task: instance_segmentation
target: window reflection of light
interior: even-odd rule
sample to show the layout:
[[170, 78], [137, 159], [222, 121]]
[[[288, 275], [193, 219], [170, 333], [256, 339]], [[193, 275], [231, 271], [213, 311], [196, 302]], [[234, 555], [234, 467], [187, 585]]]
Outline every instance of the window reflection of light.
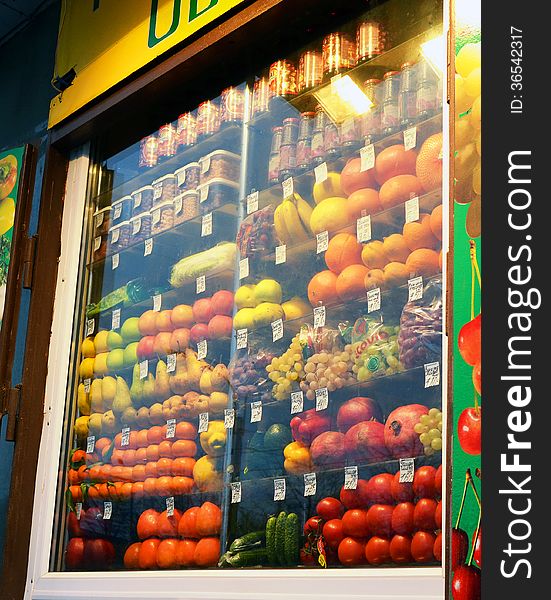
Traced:
[[458, 28], [471, 27], [479, 28], [481, 23], [481, 0], [461, 0], [455, 3], [455, 9], [456, 23]]
[[347, 75], [346, 75], [332, 82], [332, 87], [343, 103], [349, 105], [352, 110], [357, 116], [365, 113], [372, 107], [372, 102], [354, 81]]
[[423, 55], [433, 68], [439, 77], [446, 69], [446, 41], [444, 35], [441, 35], [421, 44], [421, 51]]

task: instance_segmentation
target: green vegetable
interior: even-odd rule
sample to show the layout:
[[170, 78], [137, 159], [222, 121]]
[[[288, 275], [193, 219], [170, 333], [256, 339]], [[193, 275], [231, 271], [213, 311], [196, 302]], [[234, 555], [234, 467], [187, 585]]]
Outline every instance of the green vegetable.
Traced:
[[244, 550], [255, 549], [261, 546], [265, 539], [265, 531], [255, 531], [257, 532], [252, 532], [235, 539], [230, 546], [229, 549], [230, 552], [240, 552]]
[[286, 529], [287, 513], [282, 510], [277, 518], [275, 536], [275, 549], [277, 557], [277, 560], [281, 566], [286, 566], [285, 551], [285, 537]]
[[[239, 567], [249, 567], [262, 565], [266, 564], [267, 558], [267, 552], [265, 548], [260, 548], [262, 549], [248, 550], [241, 551], [224, 559], [222, 566]], [[225, 557], [229, 553], [226, 553]]]
[[298, 516], [294, 513], [290, 513], [287, 517], [285, 525], [285, 558], [288, 566], [296, 566], [299, 560], [300, 540], [300, 528]]
[[217, 246], [182, 259], [172, 267], [170, 278], [171, 287], [178, 288], [194, 281], [200, 275], [208, 275], [214, 272], [222, 272], [234, 268], [237, 255], [237, 247], [235, 243], [231, 242], [223, 242]]
[[276, 542], [275, 544], [276, 525], [277, 519], [274, 515], [267, 520], [266, 527], [266, 547], [267, 551], [268, 561], [270, 565], [274, 565], [277, 563]]

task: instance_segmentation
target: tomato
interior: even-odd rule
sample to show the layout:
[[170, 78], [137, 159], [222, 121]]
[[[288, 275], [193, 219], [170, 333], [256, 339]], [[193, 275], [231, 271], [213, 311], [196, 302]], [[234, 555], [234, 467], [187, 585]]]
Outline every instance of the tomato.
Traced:
[[180, 520], [178, 528], [178, 533], [181, 537], [186, 538], [192, 538], [196, 539], [200, 537], [197, 531], [197, 514], [199, 510], [199, 507], [191, 507], [184, 512]]
[[369, 533], [368, 525], [366, 520], [367, 512], [361, 509], [353, 509], [345, 512], [342, 519], [343, 529], [343, 533], [346, 535], [356, 537], [366, 537]]
[[344, 512], [344, 507], [340, 501], [335, 498], [331, 497], [327, 497], [319, 501], [316, 507], [316, 514], [320, 516], [324, 520], [328, 521], [332, 519], [340, 519]]
[[434, 556], [438, 562], [441, 562], [442, 558], [442, 534], [440, 531], [436, 537], [433, 548], [433, 552]]
[[162, 538], [175, 538], [178, 534], [178, 528], [180, 520], [182, 517], [182, 513], [178, 509], [174, 509], [174, 513], [170, 517], [166, 510], [161, 513], [158, 517], [157, 524], [157, 535]]
[[390, 561], [390, 542], [386, 537], [373, 536], [368, 541], [365, 548], [365, 556], [370, 565], [379, 565]]
[[413, 559], [411, 553], [411, 537], [402, 535], [394, 535], [390, 543], [389, 549], [391, 558], [395, 563], [407, 563], [412, 562]]
[[306, 522], [303, 529], [305, 537], [312, 533], [317, 534], [321, 533], [323, 527], [324, 521], [321, 517], [317, 516], [309, 518]]
[[415, 495], [413, 489], [413, 484], [410, 482], [407, 483], [405, 482], [400, 483], [399, 479], [400, 477], [400, 472], [397, 472], [395, 475], [391, 484], [391, 491], [394, 501], [398, 503], [401, 502], [410, 502], [414, 500]]
[[139, 569], [139, 553], [141, 545], [141, 542], [137, 542], [132, 544], [126, 549], [123, 560], [124, 565], [126, 569]]
[[392, 533], [392, 518], [394, 509], [393, 506], [386, 504], [375, 504], [368, 509], [367, 516], [367, 524], [369, 529], [373, 535], [390, 537]]
[[222, 521], [222, 514], [220, 509], [216, 504], [209, 502], [204, 502], [197, 513], [196, 526], [198, 534], [202, 537], [218, 535], [220, 532]]
[[439, 501], [436, 508], [435, 515], [435, 520], [437, 530], [442, 528], [442, 510], [443, 508], [442, 501]]
[[75, 537], [68, 542], [65, 552], [65, 564], [67, 569], [72, 570], [81, 568], [83, 564], [84, 550], [85, 542], [83, 538]]
[[440, 465], [437, 469], [435, 475], [435, 489], [436, 493], [440, 498], [442, 495], [442, 465]]
[[358, 479], [356, 490], [348, 490], [342, 487], [339, 495], [341, 503], [348, 509], [367, 507], [367, 490], [368, 482], [362, 479]]
[[365, 561], [365, 542], [364, 540], [351, 537], [346, 537], [340, 542], [338, 549], [338, 558], [342, 565], [349, 566], [353, 566], [363, 564]]
[[366, 491], [369, 504], [389, 504], [393, 503], [393, 498], [391, 488], [394, 476], [388, 473], [384, 473], [373, 476], [368, 482]]
[[329, 547], [336, 550], [339, 546], [344, 537], [344, 532], [343, 521], [340, 519], [331, 519], [323, 525], [323, 536], [326, 542]]
[[142, 513], [138, 519], [137, 528], [137, 532], [138, 538], [142, 540], [151, 537], [158, 535], [159, 513], [153, 509], [148, 509]]
[[413, 485], [413, 490], [417, 498], [434, 498], [436, 490], [435, 483], [436, 469], [431, 466], [423, 466], [415, 471]]
[[425, 531], [418, 531], [413, 536], [411, 544], [411, 552], [413, 557], [416, 562], [429, 562], [434, 560], [433, 548], [436, 538], [433, 533]]
[[157, 564], [156, 555], [160, 540], [155, 538], [151, 538], [146, 540], [142, 542], [139, 552], [138, 560], [139, 568], [142, 570], [149, 569], [153, 569], [157, 568]]
[[112, 543], [104, 539], [90, 539], [85, 541], [83, 560], [86, 567], [93, 570], [106, 570], [114, 563], [116, 555], [114, 547]]
[[413, 533], [414, 529], [414, 512], [415, 506], [410, 502], [404, 502], [397, 505], [396, 506], [393, 511], [391, 523], [392, 528], [397, 534], [406, 535]]
[[413, 521], [416, 529], [427, 530], [431, 531], [437, 529], [435, 518], [437, 504], [435, 500], [427, 498], [421, 498], [415, 506]]
[[300, 563], [306, 566], [314, 566], [317, 564], [317, 560], [313, 553], [309, 552], [308, 552], [303, 548], [301, 548], [300, 553]]
[[[82, 537], [83, 534], [80, 527], [80, 522], [77, 518], [76, 513], [72, 511], [70, 511], [67, 516], [67, 527], [70, 537]], [[80, 513], [82, 517], [82, 515], [83, 511]]]

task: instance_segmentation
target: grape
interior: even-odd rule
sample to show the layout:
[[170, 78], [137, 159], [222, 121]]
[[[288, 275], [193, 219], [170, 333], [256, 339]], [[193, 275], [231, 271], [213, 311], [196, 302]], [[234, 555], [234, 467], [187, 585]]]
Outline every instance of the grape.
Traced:
[[441, 439], [441, 434], [440, 430], [436, 429], [430, 429], [428, 433], [428, 434], [431, 438], [432, 439], [437, 439], [437, 438]]
[[424, 446], [427, 446], [431, 444], [432, 439], [429, 433], [422, 433], [419, 437], [419, 438], [421, 442]]
[[432, 440], [431, 444], [431, 448], [436, 451], [440, 451], [442, 448], [442, 439], [440, 438], [436, 438]]
[[440, 415], [440, 411], [436, 408], [431, 408], [428, 413], [430, 417], [436, 417]]
[[420, 419], [420, 423], [426, 425], [430, 424], [430, 419], [428, 415], [421, 415]]
[[417, 423], [414, 427], [414, 431], [419, 434], [424, 433], [424, 427], [421, 423]]

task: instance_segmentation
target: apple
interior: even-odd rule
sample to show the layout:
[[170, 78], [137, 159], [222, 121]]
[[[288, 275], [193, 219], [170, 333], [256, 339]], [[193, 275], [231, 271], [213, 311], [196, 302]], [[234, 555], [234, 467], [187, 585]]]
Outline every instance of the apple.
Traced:
[[480, 455], [481, 451], [481, 406], [464, 409], [461, 413], [458, 420], [458, 437], [460, 445], [464, 452], [471, 455]]
[[361, 158], [351, 158], [346, 164], [341, 173], [341, 188], [345, 195], [348, 196], [357, 190], [365, 188], [376, 188], [377, 184], [375, 177], [374, 169], [372, 169], [361, 171]]
[[153, 358], [155, 354], [154, 350], [154, 346], [155, 336], [149, 335], [144, 337], [138, 342], [138, 346], [136, 351], [138, 359], [141, 360]]
[[227, 290], [219, 290], [211, 298], [213, 312], [217, 315], [231, 316], [233, 312], [234, 297], [232, 292]]
[[367, 397], [354, 397], [343, 403], [339, 409], [337, 416], [337, 424], [340, 431], [345, 433], [353, 426], [363, 421], [369, 421], [371, 420], [382, 421], [382, 415], [380, 407], [375, 400]]
[[200, 341], [205, 339], [209, 339], [209, 334], [207, 325], [203, 323], [197, 323], [191, 328], [190, 333], [190, 338], [192, 342], [196, 344]]
[[481, 360], [481, 313], [479, 315], [464, 325], [461, 329], [458, 336], [458, 347], [461, 355], [467, 364], [473, 366]]
[[157, 311], [156, 321], [155, 321], [157, 332], [171, 332], [174, 328], [171, 318], [172, 310], [163, 310], [158, 312]]
[[113, 330], [109, 330], [107, 337], [107, 345], [109, 350], [113, 350], [123, 348], [125, 344], [123, 339], [120, 333]]
[[182, 327], [174, 330], [171, 335], [170, 342], [170, 347], [171, 351], [176, 352], [182, 352], [189, 347], [190, 339], [190, 329]]
[[107, 354], [106, 363], [107, 367], [110, 372], [114, 372], [118, 371], [123, 368], [125, 363], [124, 358], [124, 350], [119, 348], [112, 350]]
[[154, 353], [158, 355], [163, 355], [170, 354], [171, 350], [171, 344], [172, 332], [166, 331], [162, 331], [156, 335], [154, 339]]
[[152, 310], [148, 310], [139, 317], [138, 326], [141, 336], [155, 335], [157, 333], [156, 324], [157, 312]]
[[84, 564], [89, 568], [93, 570], [107, 570], [115, 561], [116, 556], [114, 547], [112, 543], [104, 539], [91, 539], [85, 541], [83, 558]]
[[233, 330], [233, 320], [230, 316], [216, 315], [209, 321], [208, 328], [208, 335], [209, 339], [219, 339], [230, 338]]
[[125, 346], [133, 342], [137, 342], [141, 337], [139, 326], [139, 317], [132, 317], [125, 320], [121, 327], [120, 332], [123, 339]]
[[68, 570], [74, 570], [82, 568], [83, 564], [85, 541], [82, 537], [75, 537], [70, 539], [65, 550], [65, 564]]
[[172, 310], [171, 319], [174, 328], [191, 328], [195, 321], [194, 322], [193, 310], [191, 306], [186, 304], [176, 305]]
[[203, 298], [196, 301], [193, 306], [193, 317], [197, 323], [203, 323], [207, 324], [214, 315], [215, 314], [213, 309], [212, 302], [210, 298]]

